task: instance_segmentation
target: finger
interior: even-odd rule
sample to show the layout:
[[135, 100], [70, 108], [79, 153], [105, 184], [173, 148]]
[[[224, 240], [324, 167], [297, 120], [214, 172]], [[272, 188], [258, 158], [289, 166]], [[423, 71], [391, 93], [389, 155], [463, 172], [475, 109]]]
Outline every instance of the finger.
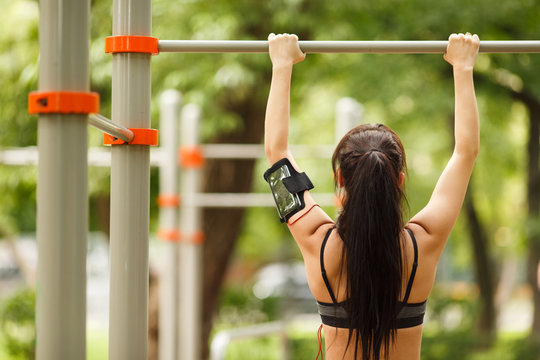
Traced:
[[273, 33], [270, 33], [268, 36], [268, 40], [271, 40], [277, 36]]
[[479, 43], [480, 41], [480, 40], [477, 34], [474, 34], [472, 37], [474, 41]]

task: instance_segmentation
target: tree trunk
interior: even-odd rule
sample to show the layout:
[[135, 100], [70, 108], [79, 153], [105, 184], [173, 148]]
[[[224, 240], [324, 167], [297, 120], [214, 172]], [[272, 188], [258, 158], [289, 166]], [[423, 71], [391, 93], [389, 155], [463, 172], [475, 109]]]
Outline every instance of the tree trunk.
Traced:
[[[540, 336], [540, 295], [538, 277], [538, 273], [540, 262], [540, 226], [538, 225], [540, 212], [540, 100], [535, 96], [525, 91], [518, 92], [510, 88], [504, 84], [498, 84], [516, 99], [520, 101], [527, 107], [529, 115], [529, 135], [527, 147], [527, 202], [528, 206], [527, 223], [527, 238], [529, 250], [527, 269], [527, 279], [530, 286], [533, 291], [533, 318], [530, 337], [536, 341]], [[486, 78], [479, 76], [479, 80], [486, 80]]]
[[[203, 250], [203, 301], [202, 346], [202, 359], [207, 359], [209, 352], [208, 341], [217, 307], [221, 288], [231, 256], [235, 247], [236, 240], [241, 230], [243, 216], [245, 209], [216, 209], [208, 208], [203, 210], [203, 230], [206, 236], [206, 240]], [[203, 192], [218, 193], [222, 192], [239, 193], [247, 193], [251, 192], [255, 160], [210, 160], [206, 163], [204, 176], [206, 183], [203, 187]], [[241, 116], [243, 122], [238, 132], [222, 135], [212, 141], [214, 143], [260, 143], [263, 135], [265, 103], [258, 96], [252, 96], [242, 101], [229, 104], [225, 106], [230, 110]]]
[[495, 279], [492, 260], [489, 254], [488, 235], [485, 228], [479, 218], [472, 196], [473, 192], [472, 184], [469, 184], [469, 188], [464, 203], [465, 214], [467, 219], [468, 229], [473, 250], [475, 274], [477, 283], [479, 288], [481, 308], [480, 315], [477, 320], [477, 327], [481, 334], [486, 335], [488, 343], [492, 342], [496, 334], [496, 319], [497, 315], [495, 305]]
[[[495, 303], [495, 292], [496, 278], [494, 274], [494, 269], [489, 250], [489, 246], [488, 235], [485, 227], [482, 223], [475, 206], [473, 194], [474, 194], [472, 182], [470, 182], [468, 188], [466, 196], [464, 200], [463, 208], [467, 221], [467, 228], [473, 252], [475, 277], [479, 290], [481, 309], [480, 315], [476, 320], [476, 325], [479, 332], [486, 335], [486, 340], [490, 343], [494, 340], [496, 333], [496, 321], [497, 313]], [[454, 114], [452, 113], [448, 118], [448, 122], [450, 131], [454, 132]]]
[[533, 321], [531, 331], [531, 336], [536, 339], [540, 336], [540, 292], [538, 286], [538, 273], [537, 271], [540, 259], [540, 230], [538, 224], [540, 212], [540, 166], [539, 162], [540, 146], [540, 102], [532, 96], [523, 95], [521, 98], [528, 109], [529, 113], [530, 126], [528, 143], [527, 147], [528, 165], [527, 199], [528, 207], [528, 241], [529, 247], [528, 270], [528, 281], [533, 291], [534, 310], [533, 315]]

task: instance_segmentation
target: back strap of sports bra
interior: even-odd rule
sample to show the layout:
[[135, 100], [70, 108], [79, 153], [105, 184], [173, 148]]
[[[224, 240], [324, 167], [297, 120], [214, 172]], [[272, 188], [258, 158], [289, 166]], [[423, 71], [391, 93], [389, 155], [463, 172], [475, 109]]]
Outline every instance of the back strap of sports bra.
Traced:
[[[411, 237], [413, 245], [414, 251], [414, 261], [412, 267], [411, 273], [409, 278], [404, 297], [402, 301], [403, 303], [407, 303], [414, 281], [415, 275], [417, 270], [418, 262], [418, 249], [416, 240], [414, 235], [412, 231], [407, 228], [407, 231]], [[324, 251], [325, 247], [333, 228], [330, 228], [327, 232], [321, 246], [320, 257], [320, 263], [321, 273], [326, 286], [333, 303], [336, 304], [338, 303], [336, 298], [333, 292], [326, 273], [324, 265]]]
[[331, 298], [333, 303], [337, 305], [337, 300], [333, 292], [328, 279], [326, 273], [324, 265], [324, 251], [326, 244], [327, 241], [333, 229], [334, 228], [330, 228], [327, 232], [321, 246], [320, 255], [320, 263], [321, 273], [326, 286]]
[[413, 263], [411, 272], [404, 297], [402, 301], [403, 303], [407, 303], [413, 284], [418, 264], [418, 250], [417, 243], [415, 237], [413, 233], [410, 229], [406, 228], [407, 231], [411, 237], [413, 245], [414, 251], [414, 261]]

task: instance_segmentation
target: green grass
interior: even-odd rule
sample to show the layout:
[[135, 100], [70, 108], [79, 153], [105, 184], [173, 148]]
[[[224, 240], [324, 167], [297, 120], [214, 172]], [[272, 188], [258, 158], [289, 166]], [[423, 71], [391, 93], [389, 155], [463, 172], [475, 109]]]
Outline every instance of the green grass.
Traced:
[[[453, 332], [424, 334], [422, 346], [421, 360], [536, 360], [540, 359], [540, 349], [539, 344], [528, 340], [525, 334], [512, 334], [506, 333], [500, 334], [496, 343], [490, 348], [480, 348], [481, 340], [467, 331], [455, 331]], [[266, 338], [240, 341], [231, 343], [227, 351], [226, 360], [233, 360], [251, 359], [256, 360], [274, 360], [281, 359], [281, 346], [280, 339], [276, 336], [270, 336]], [[289, 359], [314, 359], [318, 350], [318, 346], [315, 332], [311, 333], [292, 333], [289, 344], [290, 348]]]
[[104, 360], [108, 359], [108, 334], [103, 331], [91, 330], [87, 332], [87, 360]]
[[[457, 359], [464, 360], [536, 360], [540, 358], [540, 347], [538, 342], [535, 343], [527, 339], [526, 334], [505, 333], [499, 334], [498, 340], [491, 348], [478, 348], [479, 340], [468, 331], [455, 331], [444, 333], [425, 333], [423, 339], [421, 360], [453, 360]], [[226, 360], [274, 360], [281, 359], [281, 339], [277, 336], [269, 336], [264, 338], [235, 341], [229, 345], [226, 356]], [[289, 342], [289, 359], [314, 359], [317, 353], [318, 347], [315, 330], [313, 333], [299, 332], [291, 332]], [[87, 360], [106, 360], [108, 356], [108, 337], [106, 332], [92, 330], [87, 332]], [[4, 340], [0, 332], [0, 360], [29, 360], [19, 357], [13, 357], [7, 353]]]
[[[108, 359], [108, 337], [106, 332], [93, 330], [87, 332], [87, 360], [104, 360]], [[15, 357], [11, 355], [7, 352], [6, 345], [2, 334], [0, 331], [0, 360], [29, 360], [22, 357]]]

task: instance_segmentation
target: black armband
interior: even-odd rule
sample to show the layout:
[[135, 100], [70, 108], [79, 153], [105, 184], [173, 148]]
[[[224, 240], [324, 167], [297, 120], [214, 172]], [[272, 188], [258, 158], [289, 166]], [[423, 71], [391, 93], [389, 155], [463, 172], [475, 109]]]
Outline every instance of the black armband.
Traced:
[[301, 173], [297, 172], [287, 158], [283, 158], [276, 163], [264, 173], [264, 179], [268, 182], [276, 204], [277, 209], [281, 222], [286, 222], [295, 214], [305, 208], [304, 195], [304, 191], [312, 189], [314, 187], [307, 175], [303, 172]]

